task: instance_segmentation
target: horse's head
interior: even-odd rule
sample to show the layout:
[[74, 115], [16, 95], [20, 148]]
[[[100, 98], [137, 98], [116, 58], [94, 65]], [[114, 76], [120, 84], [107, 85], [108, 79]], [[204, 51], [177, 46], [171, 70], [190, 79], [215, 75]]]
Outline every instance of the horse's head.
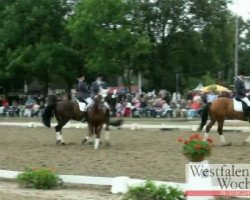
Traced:
[[97, 94], [95, 97], [94, 101], [95, 103], [94, 104], [96, 108], [98, 108], [99, 111], [102, 107], [105, 100], [105, 98], [102, 98], [104, 97], [100, 94]]
[[98, 94], [95, 96], [95, 102], [98, 103], [98, 104], [103, 102], [103, 98], [102, 95]]

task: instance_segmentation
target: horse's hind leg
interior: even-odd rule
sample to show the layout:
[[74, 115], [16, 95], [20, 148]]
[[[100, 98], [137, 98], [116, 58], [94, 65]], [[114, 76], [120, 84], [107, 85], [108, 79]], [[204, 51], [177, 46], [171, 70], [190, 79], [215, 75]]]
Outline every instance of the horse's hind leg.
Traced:
[[213, 118], [211, 118], [211, 120], [207, 126], [206, 127], [206, 131], [204, 136], [204, 140], [207, 140], [208, 136], [209, 138], [209, 133], [213, 125], [215, 124], [216, 120]]
[[63, 140], [62, 134], [62, 130], [63, 126], [69, 121], [62, 121], [58, 120], [58, 124], [59, 125], [55, 126], [56, 136], [56, 144], [60, 144], [65, 145], [64, 138]]

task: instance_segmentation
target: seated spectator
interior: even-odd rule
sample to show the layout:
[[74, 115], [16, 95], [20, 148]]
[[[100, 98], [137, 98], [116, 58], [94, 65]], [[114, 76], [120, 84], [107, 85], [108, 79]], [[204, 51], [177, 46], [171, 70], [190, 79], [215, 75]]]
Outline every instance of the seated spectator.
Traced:
[[23, 116], [28, 117], [32, 117], [33, 107], [36, 103], [37, 104], [36, 100], [32, 98], [31, 98], [30, 94], [27, 99], [25, 104], [26, 108], [24, 112]]
[[190, 109], [188, 111], [188, 118], [193, 118], [197, 117], [199, 110], [200, 112], [201, 107], [201, 103], [197, 101], [193, 101], [190, 106]]
[[132, 108], [133, 108], [131, 103], [128, 101], [127, 102], [126, 100], [125, 105], [123, 112], [123, 116], [126, 117], [132, 117]]
[[11, 106], [10, 107], [8, 111], [8, 116], [12, 117], [19, 116], [19, 112], [20, 110], [17, 102], [15, 101], [13, 101]]
[[30, 106], [31, 107], [35, 104], [37, 103], [35, 99], [33, 98], [31, 98], [30, 94], [27, 99], [25, 104], [27, 108], [28, 107]]
[[156, 112], [154, 107], [155, 101], [155, 99], [149, 99], [147, 102], [148, 107], [147, 108], [147, 117], [156, 117]]
[[140, 117], [140, 111], [139, 113], [140, 109], [140, 105], [141, 105], [140, 101], [136, 98], [135, 97], [132, 101], [133, 105], [134, 105], [132, 110], [133, 114], [133, 117]]
[[163, 104], [166, 102], [160, 97], [162, 96], [158, 96], [155, 101], [154, 107], [156, 112], [156, 117], [160, 117], [162, 112]]
[[[183, 98], [180, 102], [180, 117], [183, 118], [187, 117], [188, 115], [188, 111], [190, 107], [192, 102], [193, 101], [189, 100], [190, 103], [187, 103]], [[190, 106], [188, 105], [190, 104]]]
[[116, 111], [116, 117], [120, 118], [122, 116], [123, 108], [123, 104], [121, 102], [117, 102], [115, 107]]
[[9, 104], [8, 100], [4, 97], [3, 97], [1, 101], [1, 103], [0, 108], [1, 106], [0, 112], [2, 116], [6, 116], [8, 114]]
[[173, 111], [170, 106], [167, 102], [165, 102], [162, 107], [161, 117], [166, 117], [173, 118]]
[[34, 104], [31, 110], [31, 117], [37, 116], [38, 117], [39, 117], [40, 109], [40, 104], [39, 106], [36, 102], [36, 104]]
[[147, 107], [147, 103], [145, 98], [143, 97], [141, 97], [140, 104], [139, 115], [142, 117], [146, 117], [147, 115], [147, 111], [148, 111]]
[[198, 92], [196, 93], [195, 94], [193, 98], [193, 102], [196, 102], [201, 103], [202, 102], [202, 98], [200, 94]]

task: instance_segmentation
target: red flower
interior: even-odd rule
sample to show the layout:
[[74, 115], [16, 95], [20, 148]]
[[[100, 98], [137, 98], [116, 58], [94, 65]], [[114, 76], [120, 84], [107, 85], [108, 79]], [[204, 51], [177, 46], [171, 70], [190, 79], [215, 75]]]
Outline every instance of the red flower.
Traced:
[[194, 134], [190, 136], [190, 140], [201, 140], [201, 138], [199, 134]]
[[207, 142], [210, 144], [214, 143], [213, 142], [213, 140], [211, 138], [207, 138]]
[[188, 144], [188, 142], [190, 141], [186, 140], [185, 139], [184, 144]]
[[201, 145], [197, 144], [193, 147], [197, 150], [200, 149], [201, 149]]
[[183, 142], [184, 138], [183, 140], [183, 137], [179, 137], [178, 140], [178, 142]]

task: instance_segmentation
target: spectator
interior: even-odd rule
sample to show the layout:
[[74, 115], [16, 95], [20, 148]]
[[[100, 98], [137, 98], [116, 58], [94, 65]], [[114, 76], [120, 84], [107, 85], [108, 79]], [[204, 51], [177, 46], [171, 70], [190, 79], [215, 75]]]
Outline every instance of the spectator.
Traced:
[[117, 102], [115, 107], [116, 111], [116, 117], [120, 118], [122, 116], [123, 108], [123, 104], [121, 102]]
[[197, 102], [201, 103], [202, 101], [201, 95], [197, 92], [197, 94], [196, 92], [193, 98], [193, 102]]
[[192, 119], [193, 118], [197, 117], [197, 115], [201, 108], [201, 103], [198, 101], [193, 101], [190, 106], [190, 109], [188, 111], [188, 118]]
[[133, 109], [131, 102], [130, 103], [127, 99], [125, 102], [124, 112], [123, 110], [123, 116], [126, 117], [132, 117], [132, 107]]
[[173, 118], [173, 111], [170, 106], [167, 102], [163, 102], [165, 103], [162, 105], [162, 108], [161, 117], [166, 117]]
[[32, 117], [33, 107], [36, 103], [37, 104], [36, 100], [29, 95], [27, 99], [25, 104], [26, 108], [24, 111], [24, 112], [23, 116], [28, 117]]
[[147, 115], [148, 108], [147, 110], [147, 104], [146, 100], [144, 96], [142, 96], [140, 100], [140, 108], [139, 112], [140, 116], [144, 117], [148, 116]]

